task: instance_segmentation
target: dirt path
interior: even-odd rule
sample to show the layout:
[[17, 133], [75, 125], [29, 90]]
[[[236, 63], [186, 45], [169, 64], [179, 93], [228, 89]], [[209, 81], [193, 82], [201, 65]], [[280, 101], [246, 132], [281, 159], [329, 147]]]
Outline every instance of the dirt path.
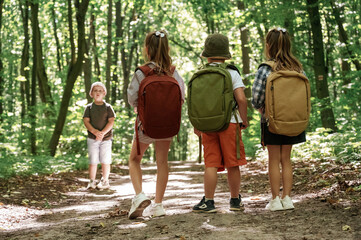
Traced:
[[[251, 162], [245, 167], [241, 167], [242, 175], [241, 191], [246, 210], [238, 213], [229, 211], [229, 197], [226, 173], [219, 174], [215, 203], [218, 210], [218, 214], [193, 214], [190, 209], [203, 197], [203, 164], [177, 162], [171, 164], [169, 182], [164, 201], [167, 216], [153, 219], [147, 216], [149, 212], [145, 211], [143, 219], [130, 220], [126, 217], [133, 195], [133, 190], [129, 179], [127, 166], [114, 166], [111, 176], [111, 189], [102, 191], [85, 191], [86, 172], [79, 172], [23, 179], [17, 178], [0, 184], [0, 239], [208, 239], [357, 239], [361, 239], [361, 188], [361, 165], [345, 165], [341, 168], [335, 164], [315, 161], [306, 164], [298, 162], [295, 169], [294, 192], [295, 210], [276, 212], [269, 212], [263, 209], [269, 198], [268, 179], [265, 164], [258, 162]], [[154, 199], [155, 184], [155, 165], [146, 165], [144, 169], [144, 190], [147, 195]]]

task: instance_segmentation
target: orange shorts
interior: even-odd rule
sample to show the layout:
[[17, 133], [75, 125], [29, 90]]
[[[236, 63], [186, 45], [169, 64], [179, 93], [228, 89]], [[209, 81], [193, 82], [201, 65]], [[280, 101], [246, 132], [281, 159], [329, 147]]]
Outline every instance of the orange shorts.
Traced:
[[240, 159], [237, 159], [236, 137], [237, 125], [236, 123], [230, 123], [228, 128], [222, 132], [206, 133], [202, 133], [202, 142], [204, 150], [205, 167], [217, 167], [218, 171], [222, 171], [226, 168], [244, 165], [246, 164], [245, 152], [244, 145], [242, 141], [242, 136], [240, 130]]

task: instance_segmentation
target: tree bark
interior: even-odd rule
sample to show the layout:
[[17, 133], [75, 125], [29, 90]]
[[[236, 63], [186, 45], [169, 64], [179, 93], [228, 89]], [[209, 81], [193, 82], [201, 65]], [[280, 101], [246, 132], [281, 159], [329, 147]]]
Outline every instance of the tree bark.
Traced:
[[30, 86], [29, 73], [30, 75], [29, 68], [29, 50], [30, 46], [29, 41], [30, 41], [29, 30], [29, 2], [27, 1], [24, 2], [24, 7], [22, 1], [19, 2], [20, 8], [23, 26], [24, 34], [24, 43], [22, 51], [20, 71], [20, 75], [26, 80], [20, 83], [21, 99], [22, 103], [21, 114], [22, 122], [30, 105]]
[[335, 123], [334, 114], [331, 105], [328, 86], [326, 69], [325, 62], [324, 50], [321, 24], [318, 4], [318, 0], [307, 0], [307, 9], [311, 25], [313, 43], [314, 57], [314, 63], [313, 61], [315, 77], [317, 96], [320, 101], [321, 105], [321, 116], [322, 126], [325, 128], [329, 128], [335, 131], [337, 130]]
[[[39, 89], [40, 97], [43, 103], [47, 103], [50, 104], [51, 108], [55, 105], [54, 104], [51, 93], [49, 84], [48, 83], [48, 78], [47, 76], [43, 59], [42, 47], [40, 31], [39, 23], [38, 19], [39, 5], [38, 3], [31, 3], [31, 18], [33, 33], [34, 44], [33, 45], [34, 50], [33, 51], [34, 55], [33, 57], [37, 62], [36, 67], [37, 76], [39, 84]], [[48, 114], [50, 114], [54, 111], [48, 111], [47, 110]]]
[[61, 52], [61, 48], [58, 35], [57, 34], [56, 13], [55, 15], [55, 2], [56, 2], [55, 0], [53, 1], [53, 5], [54, 6], [50, 7], [52, 17], [53, 31], [56, 44], [57, 55], [57, 59], [58, 71], [60, 72], [62, 69], [62, 63], [61, 58], [62, 54]]
[[88, 104], [92, 102], [92, 99], [89, 94], [91, 87], [92, 69], [92, 63], [91, 59], [89, 55], [89, 50], [90, 40], [89, 37], [87, 41], [84, 41], [85, 47], [85, 52], [83, 68], [84, 78], [85, 93]]
[[[64, 90], [60, 108], [58, 117], [52, 137], [50, 141], [49, 147], [50, 153], [53, 157], [55, 155], [60, 136], [62, 132], [65, 122], [70, 100], [75, 82], [77, 78], [81, 72], [84, 58], [85, 48], [85, 18], [89, 3], [89, 0], [84, 0], [79, 4], [79, 0], [75, 0], [76, 16], [78, 31], [78, 38], [77, 42], [78, 50], [76, 60], [75, 62], [70, 64], [67, 76], [66, 85]], [[76, 58], [72, 56], [72, 60]]]
[[90, 37], [93, 42], [92, 46], [93, 56], [94, 54], [95, 74], [98, 82], [99, 80], [100, 82], [100, 67], [97, 50], [96, 34], [95, 27], [95, 17], [94, 13], [91, 14], [90, 29]]
[[68, 20], [69, 34], [69, 38], [71, 49], [71, 59], [70, 64], [74, 64], [76, 56], [75, 51], [75, 45], [74, 36], [72, 14], [72, 4], [71, 0], [68, 0]]
[[110, 83], [111, 81], [111, 75], [112, 55], [111, 51], [112, 41], [112, 17], [113, 19], [112, 12], [112, 0], [108, 0], [108, 10], [107, 29], [107, 50], [106, 69], [106, 85], [107, 91], [106, 100], [108, 103], [111, 95]]
[[[247, 99], [247, 104], [249, 113], [247, 117], [248, 118], [248, 122], [250, 122], [252, 118], [253, 109], [251, 101], [251, 94], [252, 96], [251, 86], [249, 78], [250, 72], [250, 55], [249, 57], [250, 49], [248, 45], [249, 43], [249, 32], [247, 27], [245, 23], [242, 23], [239, 28], [240, 29], [241, 37], [242, 60], [242, 72], [244, 76], [244, 77], [243, 81], [246, 87], [245, 90], [245, 95]], [[242, 1], [237, 1], [237, 6], [240, 11], [245, 13], [245, 3]]]
[[114, 50], [113, 57], [113, 63], [112, 63], [115, 69], [113, 73], [112, 84], [112, 90], [111, 94], [112, 96], [111, 101], [112, 105], [114, 105], [116, 101], [119, 82], [118, 77], [119, 72], [118, 67], [119, 49], [120, 45], [119, 42], [121, 39], [121, 29], [122, 25], [121, 18], [121, 1], [119, 0], [115, 3], [116, 13], [115, 21], [116, 27], [116, 35], [114, 47], [113, 52]]
[[[3, 104], [3, 95], [4, 87], [3, 70], [3, 64], [1, 55], [2, 53], [2, 42], [0, 37], [0, 122], [3, 122], [3, 115], [4, 109]], [[0, 0], [0, 34], [1, 36], [2, 24], [2, 17], [4, 0]]]
[[330, 0], [330, 1], [332, 8], [333, 14], [337, 23], [340, 37], [340, 41], [345, 44], [346, 49], [350, 57], [352, 62], [355, 66], [357, 70], [357, 71], [361, 70], [361, 65], [359, 61], [356, 58], [355, 54], [351, 51], [350, 46], [349, 39], [348, 41], [348, 36], [343, 26], [343, 20], [342, 20], [340, 15], [340, 11], [335, 4], [333, 0]]

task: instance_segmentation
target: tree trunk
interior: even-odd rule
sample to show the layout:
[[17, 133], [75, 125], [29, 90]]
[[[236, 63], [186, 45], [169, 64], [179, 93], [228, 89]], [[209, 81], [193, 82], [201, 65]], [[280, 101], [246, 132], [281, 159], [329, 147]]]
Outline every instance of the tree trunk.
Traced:
[[108, 10], [107, 29], [107, 50], [106, 69], [106, 85], [107, 91], [106, 100], [108, 103], [111, 95], [110, 83], [111, 79], [111, 74], [112, 56], [111, 52], [112, 40], [112, 15], [112, 0], [108, 0]]
[[84, 76], [85, 95], [86, 95], [87, 102], [90, 103], [92, 102], [92, 99], [90, 95], [89, 94], [91, 88], [92, 68], [92, 63], [91, 59], [89, 55], [89, 50], [90, 40], [89, 37], [87, 41], [84, 41], [85, 47], [85, 52], [83, 68]]
[[85, 95], [86, 100], [87, 98], [87, 103], [91, 103], [92, 101], [92, 99], [90, 95], [89, 94], [91, 88], [92, 80], [92, 60], [90, 55], [91, 37], [91, 32], [90, 34], [91, 29], [92, 13], [91, 14], [92, 9], [90, 9], [90, 14], [89, 33], [88, 37], [84, 42], [85, 46], [85, 52], [83, 68], [84, 77]]
[[314, 57], [314, 63], [313, 61], [315, 77], [317, 96], [320, 101], [321, 105], [321, 116], [322, 126], [325, 128], [329, 128], [335, 131], [337, 130], [335, 123], [334, 115], [331, 106], [327, 79], [327, 75], [325, 63], [324, 50], [322, 33], [322, 29], [320, 21], [320, 17], [318, 4], [318, 0], [307, 0], [307, 9], [311, 25], [313, 43]]
[[23, 26], [24, 34], [24, 43], [22, 51], [20, 71], [20, 75], [24, 78], [22, 82], [20, 83], [22, 107], [21, 113], [22, 123], [23, 121], [30, 104], [30, 86], [29, 73], [30, 75], [29, 68], [29, 49], [30, 45], [29, 43], [30, 39], [29, 34], [29, 2], [25, 0], [24, 7], [22, 2], [20, 0], [19, 5], [20, 3], [20, 8]]
[[[34, 4], [35, 3], [31, 3], [31, 17], [33, 33], [33, 37], [35, 45], [33, 45], [34, 51], [33, 49], [34, 54], [33, 59], [34, 57], [37, 62], [36, 67], [37, 76], [39, 84], [39, 89], [40, 97], [43, 103], [48, 103], [51, 107], [55, 106], [52, 98], [47, 76], [43, 59], [42, 47], [39, 23], [38, 19], [39, 5], [38, 3]], [[47, 110], [48, 114], [50, 114], [54, 111], [48, 111]]]
[[[1, 57], [2, 51], [2, 42], [0, 37], [0, 122], [3, 122], [3, 114], [4, 110], [3, 105], [3, 95], [4, 87], [3, 70], [4, 70], [3, 68], [2, 55]], [[1, 37], [2, 23], [2, 17], [4, 0], [0, 0], [0, 35]]]
[[37, 111], [36, 104], [36, 98], [37, 74], [38, 65], [39, 61], [37, 60], [38, 54], [37, 47], [37, 43], [38, 39], [35, 36], [38, 29], [35, 23], [34, 19], [37, 18], [38, 5], [31, 2], [30, 3], [31, 8], [32, 28], [33, 35], [32, 39], [33, 61], [32, 71], [31, 84], [31, 99], [29, 113], [31, 129], [30, 133], [31, 151], [32, 154], [35, 155], [37, 150], [36, 143], [36, 109]]
[[55, 0], [53, 1], [53, 5], [54, 6], [50, 7], [52, 17], [52, 21], [54, 34], [55, 42], [56, 42], [57, 58], [58, 71], [60, 72], [62, 69], [62, 63], [61, 58], [62, 54], [61, 52], [61, 48], [58, 35], [57, 34], [56, 13], [55, 15], [55, 5], [56, 1]]
[[[89, 0], [83, 0], [80, 4], [78, 0], [75, 1], [76, 12], [76, 16], [78, 31], [78, 50], [76, 60], [75, 62], [70, 64], [67, 76], [66, 85], [64, 90], [60, 108], [58, 118], [56, 124], [49, 146], [50, 153], [53, 157], [55, 155], [60, 136], [62, 132], [65, 122], [70, 100], [75, 82], [77, 78], [81, 72], [84, 58], [85, 48], [85, 17], [89, 4]], [[72, 60], [76, 58], [72, 56]]]
[[341, 42], [345, 44], [346, 49], [350, 57], [352, 62], [355, 66], [357, 70], [357, 71], [361, 70], [361, 65], [359, 61], [357, 59], [355, 55], [351, 50], [350, 48], [350, 44], [348, 38], [348, 36], [343, 26], [343, 21], [340, 16], [340, 11], [335, 4], [333, 0], [330, 0], [330, 1], [332, 8], [333, 14], [337, 23], [339, 31], [340, 39]]
[[112, 96], [111, 101], [112, 105], [114, 105], [116, 101], [117, 98], [118, 84], [119, 86], [118, 79], [119, 70], [118, 65], [119, 48], [120, 46], [119, 42], [121, 39], [121, 29], [122, 25], [121, 18], [121, 1], [119, 0], [115, 3], [116, 11], [116, 16], [115, 20], [116, 28], [116, 35], [114, 47], [113, 59], [113, 63], [112, 63], [115, 69], [113, 73], [112, 84], [112, 93], [111, 91]]
[[75, 45], [74, 36], [72, 14], [72, 4], [71, 0], [68, 0], [68, 18], [69, 34], [69, 38], [71, 49], [71, 59], [70, 64], [74, 64], [75, 62], [75, 56], [76, 58], [75, 51]]
[[[124, 45], [121, 50], [121, 55], [123, 75], [123, 92], [122, 90], [123, 97], [126, 107], [126, 108], [130, 109], [130, 106], [128, 102], [127, 91], [128, 86], [129, 84], [130, 72], [132, 64], [133, 54], [133, 53], [136, 48], [136, 43], [135, 39], [137, 39], [137, 34], [136, 30], [133, 30], [133, 33], [132, 38], [128, 36], [128, 41], [133, 41], [130, 51], [126, 54], [125, 47]], [[128, 29], [129, 29], [130, 23], [133, 18], [135, 14], [135, 7], [133, 10], [133, 15], [129, 21], [128, 25]], [[122, 32], [122, 38], [124, 39], [125, 38], [124, 33], [124, 29]]]
[[95, 70], [95, 74], [98, 82], [99, 80], [100, 82], [100, 67], [97, 50], [96, 34], [95, 27], [95, 16], [93, 12], [92, 12], [91, 16], [90, 27], [90, 37], [93, 42], [92, 48], [94, 57]]
[[[249, 52], [250, 54], [250, 49], [248, 45], [249, 44], [248, 29], [245, 23], [243, 22], [239, 27], [241, 35], [242, 60], [242, 72], [244, 76], [244, 77], [243, 81], [246, 87], [245, 90], [245, 95], [247, 99], [248, 113], [249, 111], [248, 118], [248, 122], [250, 122], [252, 118], [253, 109], [251, 101], [252, 94], [250, 80], [249, 81], [250, 69], [250, 59]], [[237, 1], [237, 5], [238, 9], [242, 12], [245, 12], [245, 5], [243, 1]]]

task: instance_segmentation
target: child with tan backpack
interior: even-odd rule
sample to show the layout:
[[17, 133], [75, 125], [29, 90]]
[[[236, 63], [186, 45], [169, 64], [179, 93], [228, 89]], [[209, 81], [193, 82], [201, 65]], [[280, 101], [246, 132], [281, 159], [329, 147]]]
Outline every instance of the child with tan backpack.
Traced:
[[[252, 103], [255, 109], [259, 110], [262, 116], [261, 121], [262, 145], [267, 146], [269, 162], [268, 170], [272, 196], [271, 200], [265, 208], [272, 211], [294, 209], [293, 201], [290, 197], [291, 193], [293, 177], [292, 168], [290, 157], [293, 144], [301, 143], [306, 141], [305, 130], [308, 124], [311, 107], [310, 102], [310, 87], [309, 82], [303, 71], [301, 63], [292, 55], [290, 37], [287, 31], [281, 28], [276, 28], [269, 31], [266, 37], [266, 54], [268, 61], [260, 65], [255, 77], [252, 92]], [[283, 187], [282, 198], [279, 198], [280, 184], [280, 163], [282, 167], [282, 183]]]

